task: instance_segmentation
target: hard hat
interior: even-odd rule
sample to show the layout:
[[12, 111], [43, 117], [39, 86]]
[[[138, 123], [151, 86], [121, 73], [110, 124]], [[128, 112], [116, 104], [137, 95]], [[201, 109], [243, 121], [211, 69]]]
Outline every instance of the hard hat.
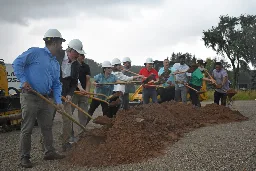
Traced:
[[102, 64], [102, 68], [108, 68], [113, 66], [111, 64], [110, 61], [104, 61]]
[[114, 58], [112, 61], [112, 66], [121, 64], [121, 62], [118, 58]]
[[147, 63], [145, 64], [149, 63], [153, 64], [154, 63], [152, 58], [147, 58], [145, 63]]
[[62, 36], [60, 32], [56, 29], [49, 29], [44, 35], [44, 36], [43, 40], [48, 41], [46, 40], [50, 40], [50, 38], [58, 38], [62, 39], [63, 42], [67, 41], [66, 40], [62, 38]]
[[78, 39], [75, 39], [71, 40], [68, 44], [69, 47], [75, 50], [80, 54], [85, 54], [84, 49], [83, 51], [83, 46], [82, 42]]
[[132, 62], [130, 58], [128, 57], [124, 57], [126, 58], [123, 58], [122, 62], [124, 63], [125, 62]]

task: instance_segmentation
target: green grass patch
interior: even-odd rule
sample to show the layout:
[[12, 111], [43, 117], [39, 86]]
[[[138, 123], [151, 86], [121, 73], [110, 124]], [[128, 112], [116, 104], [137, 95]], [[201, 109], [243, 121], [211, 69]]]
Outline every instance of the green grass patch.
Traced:
[[[239, 90], [237, 94], [233, 97], [233, 100], [255, 100], [256, 98], [256, 90], [251, 90], [245, 91]], [[206, 101], [213, 101], [214, 95], [214, 91], [212, 90], [208, 91], [207, 90], [208, 100]]]

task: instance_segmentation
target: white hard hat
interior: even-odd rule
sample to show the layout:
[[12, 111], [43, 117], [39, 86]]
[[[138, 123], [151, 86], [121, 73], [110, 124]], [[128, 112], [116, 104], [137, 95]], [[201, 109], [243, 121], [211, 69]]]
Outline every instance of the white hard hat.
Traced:
[[121, 64], [121, 62], [118, 58], [114, 58], [112, 61], [112, 66]]
[[69, 47], [75, 50], [80, 54], [86, 54], [83, 49], [83, 45], [81, 41], [78, 39], [74, 39], [72, 40], [68, 43], [68, 45]]
[[113, 66], [111, 64], [110, 61], [104, 61], [102, 64], [102, 68], [106, 68], [104, 67], [108, 68]]
[[44, 35], [44, 36], [43, 40], [47, 41], [45, 40], [50, 40], [50, 38], [58, 38], [62, 39], [63, 42], [67, 41], [66, 40], [62, 38], [62, 36], [60, 32], [56, 29], [49, 29]]
[[147, 64], [148, 63], [152, 63], [153, 64], [154, 63], [152, 58], [147, 58], [145, 63]]
[[123, 58], [122, 62], [124, 63], [125, 62], [132, 62], [130, 58], [128, 57], [124, 57], [126, 58]]

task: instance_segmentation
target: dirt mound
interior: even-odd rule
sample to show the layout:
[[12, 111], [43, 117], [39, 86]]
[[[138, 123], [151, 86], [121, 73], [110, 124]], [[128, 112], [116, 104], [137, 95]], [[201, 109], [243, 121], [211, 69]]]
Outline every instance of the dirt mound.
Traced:
[[186, 105], [174, 102], [165, 102], [161, 104], [153, 104], [137, 106], [127, 111], [119, 111], [116, 118], [113, 121], [113, 127], [104, 126], [99, 129], [95, 129], [84, 135], [84, 136], [72, 150], [65, 161], [75, 165], [86, 166], [103, 166], [123, 164], [138, 162], [164, 154], [165, 146], [173, 143], [183, 136], [183, 134], [194, 129], [211, 124], [224, 123], [247, 120], [247, 118], [242, 115], [237, 111], [232, 111], [228, 108], [214, 104], [207, 105], [199, 109], [195, 109], [190, 105]]

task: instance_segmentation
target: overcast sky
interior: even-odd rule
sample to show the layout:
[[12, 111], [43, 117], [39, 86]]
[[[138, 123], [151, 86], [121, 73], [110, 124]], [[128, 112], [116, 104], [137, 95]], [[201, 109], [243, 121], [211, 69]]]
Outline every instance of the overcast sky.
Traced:
[[199, 58], [214, 57], [216, 56], [215, 52], [205, 47], [202, 38], [202, 31], [210, 28], [218, 23], [220, 15], [226, 15], [238, 16], [241, 14], [251, 14], [255, 15], [256, 4], [256, 0], [78, 0], [74, 1], [58, 0], [0, 0], [0, 45], [2, 56], [7, 63], [12, 63], [15, 58], [24, 51], [31, 47], [44, 47], [44, 43], [42, 39], [45, 32], [50, 28], [55, 28], [59, 30], [67, 41], [62, 45], [65, 49], [69, 40], [77, 38], [83, 42], [86, 53], [86, 57], [94, 60], [100, 63], [106, 60], [111, 60], [116, 57], [121, 59], [126, 56], [130, 57], [133, 64], [142, 65], [147, 57], [151, 57], [155, 60], [161, 60], [172, 54], [172, 52], [188, 52], [194, 54]]

